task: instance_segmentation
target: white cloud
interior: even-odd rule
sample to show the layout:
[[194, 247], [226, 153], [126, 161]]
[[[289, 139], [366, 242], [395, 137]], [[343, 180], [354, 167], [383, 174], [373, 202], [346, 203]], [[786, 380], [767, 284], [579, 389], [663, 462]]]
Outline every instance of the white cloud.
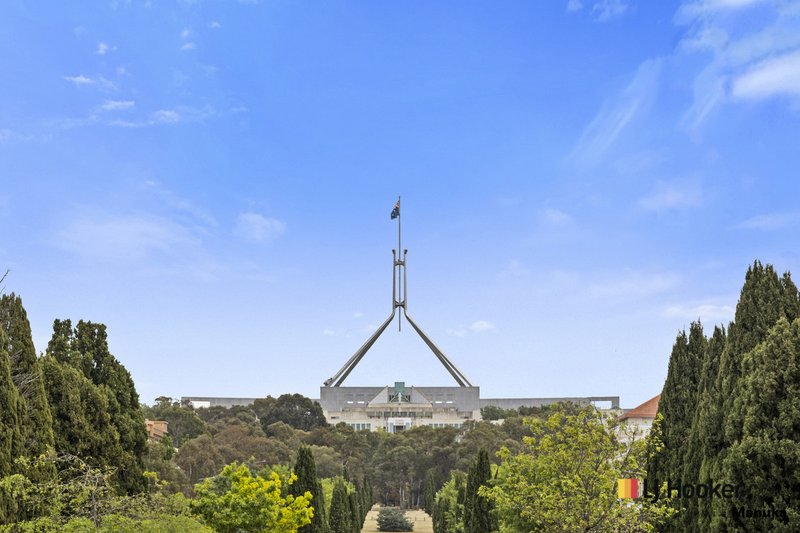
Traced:
[[325, 329], [323, 329], [322, 334], [326, 336], [333, 336], [335, 335], [335, 331], [331, 329], [327, 328]]
[[187, 28], [186, 28], [181, 32], [180, 37], [183, 39], [185, 39], [189, 37], [191, 33], [191, 30]]
[[684, 3], [678, 10], [675, 17], [677, 21], [682, 22], [695, 18], [719, 12], [740, 10], [746, 8], [765, 2], [765, 0], [698, 0]]
[[621, 278], [608, 280], [590, 285], [588, 291], [588, 295], [593, 298], [626, 298], [650, 296], [666, 292], [676, 287], [680, 280], [675, 274], [646, 274], [635, 272], [630, 272]]
[[678, 318], [686, 320], [699, 320], [703, 323], [716, 323], [725, 322], [733, 319], [735, 314], [735, 307], [731, 305], [721, 305], [710, 303], [698, 303], [689, 305], [683, 304], [679, 304], [667, 307], [663, 312], [664, 316], [670, 318]]
[[545, 208], [540, 214], [540, 220], [545, 224], [551, 226], [562, 226], [571, 222], [573, 218], [565, 212], [555, 208]]
[[569, 14], [570, 13], [576, 12], [582, 10], [584, 6], [581, 0], [569, 0], [567, 4], [566, 10]]
[[463, 337], [465, 336], [467, 332], [466, 328], [463, 327], [465, 326], [459, 326], [458, 328], [452, 329], [447, 329], [446, 332], [449, 335], [459, 337]]
[[364, 316], [363, 312], [359, 311], [357, 311], [353, 313], [353, 318], [360, 318]]
[[173, 110], [158, 110], [153, 113], [151, 118], [154, 123], [178, 123], [181, 119], [181, 115], [177, 111]]
[[659, 181], [651, 192], [638, 200], [638, 206], [641, 210], [659, 212], [669, 210], [682, 209], [698, 207], [702, 204], [702, 188], [698, 183], [692, 182], [667, 182]]
[[499, 273], [497, 277], [504, 278], [521, 278], [526, 277], [530, 275], [530, 269], [525, 266], [521, 261], [514, 259], [509, 261], [508, 267]]
[[60, 248], [92, 260], [96, 259], [122, 262], [129, 261], [140, 261], [154, 254], [161, 254], [179, 256], [189, 247], [194, 247], [198, 243], [193, 235], [182, 226], [166, 218], [147, 214], [117, 215], [90, 214], [81, 216], [69, 223], [61, 230], [56, 232], [54, 244]]
[[188, 42], [184, 44], [180, 47], [181, 52], [182, 51], [187, 51], [194, 50], [196, 47], [195, 43], [192, 42]]
[[92, 79], [81, 74], [76, 76], [64, 76], [63, 79], [72, 83], [77, 86], [90, 85], [96, 82]]
[[281, 236], [285, 231], [286, 224], [280, 220], [266, 217], [260, 214], [248, 212], [250, 213], [243, 213], [238, 217], [235, 229], [235, 233], [240, 237], [248, 241], [262, 243], [270, 242]]
[[606, 101], [599, 112], [585, 128], [569, 156], [571, 160], [580, 165], [592, 165], [598, 163], [614, 144], [621, 134], [638, 115], [647, 111], [655, 97], [661, 75], [662, 63], [661, 59], [651, 59], [640, 64], [632, 80], [622, 93]]
[[779, 95], [787, 95], [800, 96], [800, 51], [765, 60], [756, 65], [733, 81], [732, 95], [736, 98], [757, 100]]
[[109, 46], [107, 43], [103, 42], [99, 42], [96, 49], [95, 54], [100, 55], [104, 55], [108, 53], [110, 51], [114, 51], [118, 48]]
[[773, 213], [754, 216], [735, 226], [740, 229], [759, 230], [776, 230], [794, 226], [800, 219], [800, 214], [796, 213]]
[[623, 15], [628, 10], [628, 5], [621, 0], [598, 0], [593, 6], [592, 11], [592, 15], [597, 22], [604, 22]]
[[217, 21], [212, 21], [208, 24], [208, 28], [211, 29], [217, 29], [221, 28], [221, 24]]
[[97, 108], [100, 111], [116, 111], [127, 110], [133, 108], [136, 102], [132, 100], [119, 101], [121, 100], [107, 100]]
[[493, 330], [495, 329], [495, 326], [490, 322], [483, 320], [478, 320], [470, 325], [469, 329], [474, 332], [480, 333]]

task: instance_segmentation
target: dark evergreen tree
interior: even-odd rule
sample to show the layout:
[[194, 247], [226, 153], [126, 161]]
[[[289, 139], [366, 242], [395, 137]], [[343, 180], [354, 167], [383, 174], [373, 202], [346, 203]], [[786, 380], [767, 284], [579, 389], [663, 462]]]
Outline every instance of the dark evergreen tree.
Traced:
[[331, 505], [329, 516], [329, 528], [331, 533], [352, 533], [353, 526], [352, 523], [349, 499], [347, 488], [341, 479], [337, 479], [333, 489]]
[[423, 505], [425, 512], [432, 516], [435, 503], [435, 498], [437, 490], [434, 471], [427, 471], [424, 489]]
[[464, 533], [489, 533], [497, 529], [496, 519], [493, 515], [493, 506], [489, 500], [478, 493], [480, 486], [488, 486], [491, 479], [491, 468], [488, 456], [488, 452], [484, 449], [480, 449], [478, 457], [471, 467], [467, 478], [464, 508]]
[[12, 294], [0, 296], [0, 325], [5, 331], [7, 335], [5, 346], [11, 366], [12, 378], [21, 398], [20, 421], [22, 425], [22, 438], [19, 442], [21, 446], [19, 453], [31, 457], [37, 457], [52, 450], [54, 442], [51, 413], [44, 387], [41, 365], [37, 357], [32, 338], [30, 325], [20, 297]]
[[348, 494], [349, 502], [349, 507], [351, 514], [352, 533], [360, 533], [363, 527], [363, 518], [358, 493], [354, 491]]
[[[741, 439], [744, 422], [741, 409], [734, 408], [742, 393], [742, 361], [745, 355], [766, 339], [769, 330], [782, 316], [791, 322], [797, 317], [800, 297], [788, 273], [780, 279], [771, 265], [764, 266], [757, 261], [748, 270], [736, 310], [734, 322], [729, 326], [727, 342], [720, 359], [720, 365], [717, 381], [718, 396], [715, 400], [714, 414], [719, 418], [711, 424], [722, 428], [720, 450], [707, 450], [710, 454], [707, 459], [713, 461], [711, 476], [714, 480], [724, 480], [733, 473], [725, 466], [727, 455], [731, 447]], [[713, 500], [709, 528], [716, 530], [733, 528], [731, 507], [719, 499]]]
[[[115, 468], [116, 487], [124, 493], [141, 492], [145, 487], [143, 457], [146, 451], [147, 435], [137, 393], [129, 373], [109, 351], [105, 325], [82, 321], [73, 329], [69, 320], [55, 320], [54, 325], [54, 334], [48, 346], [48, 353], [56, 363], [65, 364], [79, 371], [98, 390], [89, 392], [82, 383], [80, 394], [84, 401], [83, 407], [88, 409], [86, 420], [97, 419], [97, 394], [103, 397], [111, 424], [117, 436], [118, 446], [112, 447], [114, 453], [106, 457], [108, 466]], [[87, 444], [92, 448], [92, 437], [87, 437], [88, 442], [72, 442], [62, 436], [61, 443], [71, 443], [72, 448]], [[107, 432], [102, 440], [109, 443], [112, 439], [112, 432]], [[53, 365], [53, 376], [59, 376]], [[63, 429], [65, 424], [56, 424]], [[74, 437], [80, 437], [68, 431]]]
[[[664, 445], [663, 449], [652, 457], [647, 469], [648, 477], [653, 480], [665, 481], [682, 479], [688, 452], [689, 437], [697, 406], [700, 374], [704, 361], [708, 343], [699, 322], [691, 323], [688, 339], [685, 332], [680, 332], [673, 347], [669, 363], [667, 378], [660, 398], [658, 412], [664, 416], [660, 428]], [[670, 531], [683, 531], [684, 527], [682, 523], [683, 513], [678, 513], [664, 529]], [[683, 500], [677, 500], [683, 505]]]
[[[800, 320], [789, 321], [782, 316], [762, 343], [744, 355], [742, 361], [740, 387], [734, 402], [734, 416], [742, 421], [741, 438], [730, 446], [722, 466], [722, 476], [729, 482], [746, 488], [747, 496], [735, 497], [727, 506], [727, 513], [718, 518], [729, 530], [746, 531], [764, 530], [790, 532], [800, 531], [800, 424]], [[786, 511], [786, 520], [771, 519], [766, 528], [763, 518], [744, 518], [733, 511], [740, 508], [765, 510], [776, 509]]]
[[[713, 411], [718, 393], [716, 389], [720, 358], [726, 344], [726, 334], [724, 328], [717, 326], [708, 344], [698, 383], [698, 398], [688, 443], [682, 479], [688, 481], [696, 480], [701, 483], [711, 479], [711, 470], [713, 463], [709, 450], [721, 450], [722, 435], [721, 420]], [[711, 504], [707, 499], [690, 499], [686, 502], [686, 508], [680, 518], [685, 531], [710, 531]]]
[[301, 446], [298, 451], [297, 458], [294, 468], [294, 472], [297, 477], [296, 481], [290, 486], [290, 494], [296, 497], [301, 496], [308, 492], [312, 493], [312, 498], [311, 505], [314, 509], [314, 514], [311, 523], [298, 529], [298, 533], [324, 533], [327, 529], [327, 525], [324, 498], [321, 489], [321, 485], [317, 478], [315, 463], [311, 448], [306, 446]]
[[[20, 400], [17, 390], [12, 381], [9, 358], [6, 350], [7, 340], [4, 329], [0, 325], [0, 478], [12, 473], [15, 455], [18, 451], [16, 447], [21, 441], [21, 430], [19, 418]], [[4, 522], [3, 510], [8, 502], [0, 501], [0, 523]], [[4, 493], [0, 493], [1, 500]]]

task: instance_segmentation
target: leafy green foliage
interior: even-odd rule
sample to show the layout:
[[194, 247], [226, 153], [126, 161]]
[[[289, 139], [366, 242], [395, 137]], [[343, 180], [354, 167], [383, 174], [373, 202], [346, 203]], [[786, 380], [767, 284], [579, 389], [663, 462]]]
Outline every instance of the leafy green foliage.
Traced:
[[434, 533], [464, 533], [464, 503], [466, 488], [466, 477], [462, 471], [453, 471], [449, 480], [445, 482], [436, 495], [432, 517]]
[[617, 479], [625, 477], [642, 477], [645, 447], [642, 442], [623, 445], [617, 441], [612, 430], [593, 408], [588, 407], [575, 414], [554, 413], [546, 421], [528, 420], [534, 436], [524, 438], [525, 451], [512, 455], [505, 449], [501, 452], [502, 462], [493, 488], [479, 488], [479, 494], [487, 496], [497, 505], [503, 526], [510, 530], [566, 532], [579, 531], [650, 531], [665, 512], [646, 501], [634, 506], [621, 505], [616, 498]]
[[327, 422], [319, 404], [300, 394], [284, 394], [276, 399], [269, 397], [255, 402], [253, 407], [257, 414], [265, 431], [268, 426], [276, 422], [283, 422], [297, 429], [308, 431], [318, 427], [327, 426]]
[[310, 506], [311, 494], [307, 492], [301, 496], [295, 497], [291, 495], [282, 496], [282, 482], [278, 474], [273, 472], [268, 479], [253, 475], [245, 465], [238, 465], [234, 463], [225, 467], [219, 475], [205, 480], [194, 488], [198, 497], [191, 502], [192, 510], [217, 532], [224, 533], [234, 533], [241, 530], [252, 532], [279, 533], [294, 533], [299, 528], [310, 523], [314, 511]]
[[381, 507], [377, 518], [378, 530], [382, 532], [409, 532], [413, 531], [413, 523], [410, 522], [405, 515], [405, 511], [395, 507]]
[[[13, 458], [20, 451], [14, 448], [21, 442], [21, 430], [19, 418], [20, 398], [17, 390], [12, 381], [10, 364], [6, 348], [7, 340], [4, 329], [0, 325], [0, 477], [10, 474], [12, 470]], [[0, 500], [0, 521], [2, 518], [3, 502]]]

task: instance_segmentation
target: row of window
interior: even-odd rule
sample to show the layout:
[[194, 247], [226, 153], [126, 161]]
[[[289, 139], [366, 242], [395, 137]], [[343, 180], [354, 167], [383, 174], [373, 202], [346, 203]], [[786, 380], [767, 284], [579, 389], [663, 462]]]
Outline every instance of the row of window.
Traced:
[[364, 430], [371, 430], [371, 424], [369, 423], [353, 423], [349, 424], [353, 429], [357, 431]]

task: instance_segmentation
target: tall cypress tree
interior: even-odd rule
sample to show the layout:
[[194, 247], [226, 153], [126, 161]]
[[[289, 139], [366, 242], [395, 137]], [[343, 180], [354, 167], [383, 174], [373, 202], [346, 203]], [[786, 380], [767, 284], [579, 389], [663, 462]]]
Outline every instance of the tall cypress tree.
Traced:
[[349, 500], [346, 487], [344, 483], [341, 479], [337, 479], [333, 489], [331, 505], [329, 516], [329, 528], [331, 533], [352, 533], [352, 524]]
[[304, 495], [306, 491], [312, 494], [311, 506], [314, 508], [314, 513], [311, 523], [298, 529], [298, 533], [325, 533], [327, 530], [327, 524], [324, 499], [324, 495], [322, 494], [321, 485], [317, 479], [315, 461], [310, 447], [305, 446], [301, 446], [298, 451], [297, 459], [294, 468], [294, 472], [298, 479], [290, 486], [290, 493], [295, 497]]
[[742, 420], [741, 438], [730, 446], [722, 467], [723, 476], [731, 483], [744, 486], [749, 494], [740, 498], [735, 497], [721, 521], [730, 530], [752, 531], [764, 529], [764, 518], [749, 519], [730, 511], [739, 508], [784, 510], [787, 521], [776, 519], [768, 521], [769, 531], [800, 532], [800, 417], [800, 318], [791, 322], [782, 317], [770, 331], [767, 339], [743, 357], [740, 390], [735, 402], [735, 415]]
[[[721, 356], [717, 384], [718, 395], [714, 412], [719, 419], [714, 425], [719, 424], [723, 430], [720, 450], [708, 458], [713, 461], [712, 474], [713, 479], [724, 480], [733, 473], [725, 466], [727, 455], [731, 447], [741, 439], [744, 421], [742, 409], [736, 409], [736, 404], [742, 393], [742, 361], [745, 355], [765, 340], [769, 331], [782, 316], [791, 321], [797, 318], [799, 308], [797, 289], [787, 273], [780, 279], [771, 265], [764, 266], [758, 260], [748, 270], [736, 310], [735, 319], [730, 325], [726, 346]], [[712, 504], [710, 528], [718, 530], [732, 527], [731, 506], [717, 498]]]
[[349, 503], [349, 507], [351, 515], [351, 524], [353, 533], [360, 533], [363, 527], [363, 519], [361, 511], [361, 507], [359, 501], [359, 496], [357, 492], [352, 492], [348, 494]]
[[467, 480], [464, 508], [464, 533], [489, 533], [497, 529], [497, 524], [492, 512], [494, 507], [489, 500], [478, 493], [480, 486], [488, 486], [491, 476], [491, 467], [486, 449], [481, 448], [475, 462], [471, 465]]
[[[660, 398], [658, 411], [663, 415], [661, 428], [664, 447], [660, 453], [656, 454], [648, 467], [648, 477], [660, 481], [681, 479], [685, 468], [685, 462], [688, 456], [688, 444], [697, 405], [701, 369], [706, 356], [707, 342], [700, 322], [692, 322], [688, 338], [685, 332], [679, 332], [672, 350], [666, 381]], [[683, 531], [682, 517], [684, 513], [680, 513], [674, 517], [671, 523], [665, 526], [665, 530]]]
[[[135, 387], [129, 373], [109, 351], [105, 325], [82, 321], [73, 329], [70, 320], [55, 320], [53, 338], [48, 345], [48, 353], [56, 363], [68, 365], [81, 373], [96, 390], [90, 392], [82, 382], [79, 397], [83, 399], [82, 407], [88, 410], [84, 417], [103, 427], [103, 419], [98, 413], [99, 405], [105, 405], [113, 430], [104, 432], [102, 440], [107, 443], [112, 442], [114, 432], [119, 445], [111, 447], [113, 454], [104, 454], [108, 464], [116, 469], [115, 484], [120, 491], [131, 494], [145, 489], [143, 458], [146, 447], [146, 431]], [[79, 443], [93, 449], [93, 439], [84, 436]], [[58, 382], [65, 374], [59, 374], [57, 367], [51, 366], [53, 378]], [[60, 442], [69, 446], [71, 441], [67, 439]], [[64, 390], [69, 390], [70, 385], [65, 383]], [[62, 431], [70, 432], [61, 424]], [[103, 398], [100, 402], [97, 395]]]
[[[7, 341], [4, 329], [0, 325], [0, 477], [12, 474], [16, 443], [21, 442], [21, 429], [18, 415], [20, 404], [20, 400], [17, 390], [12, 381], [9, 359], [6, 349]], [[0, 511], [5, 508], [6, 502], [0, 501]], [[0, 516], [0, 524], [4, 517]]]
[[10, 361], [12, 377], [22, 400], [20, 418], [22, 426], [21, 453], [29, 457], [36, 457], [52, 450], [54, 442], [51, 413], [44, 386], [41, 366], [35, 351], [29, 322], [20, 297], [12, 294], [0, 296], [0, 325], [5, 331], [7, 335], [5, 346]]
[[[688, 481], [706, 482], [712, 477], [711, 470], [713, 464], [710, 450], [719, 450], [721, 446], [721, 431], [720, 420], [713, 411], [717, 394], [716, 386], [720, 358], [726, 344], [726, 333], [723, 327], [717, 326], [708, 344], [698, 383], [698, 398], [689, 438], [682, 479]], [[711, 506], [708, 499], [690, 499], [681, 518], [685, 531], [709, 531]]]

